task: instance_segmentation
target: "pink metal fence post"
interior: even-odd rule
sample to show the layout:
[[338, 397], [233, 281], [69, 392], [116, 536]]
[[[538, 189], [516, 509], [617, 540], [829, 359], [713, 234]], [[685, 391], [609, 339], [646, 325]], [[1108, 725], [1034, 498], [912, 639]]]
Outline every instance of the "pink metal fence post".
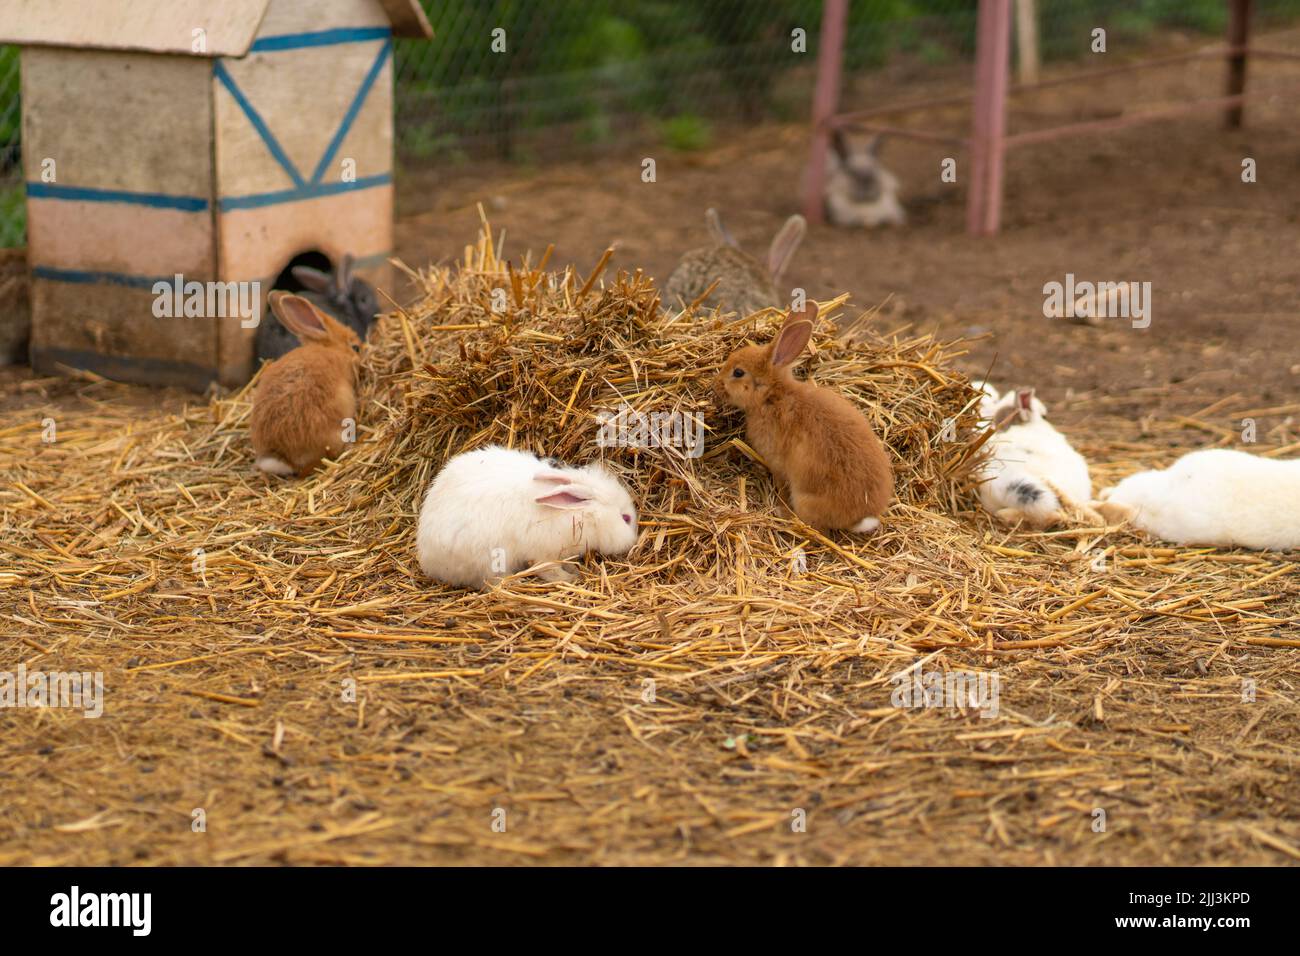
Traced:
[[[1252, 0], [1232, 0], [1230, 7], [1230, 16], [1228, 30], [1228, 42], [1230, 49], [1228, 56], [1228, 76], [1226, 94], [1232, 96], [1244, 94], [1246, 83], [1247, 49]], [[1226, 125], [1231, 128], [1241, 127], [1244, 110], [1241, 103], [1237, 102], [1226, 111]]]
[[972, 235], [993, 235], [999, 230], [1002, 197], [1005, 121], [1009, 74], [1011, 0], [980, 0], [978, 14], [976, 62], [967, 213], [967, 232]]
[[817, 75], [812, 110], [812, 139], [803, 200], [803, 215], [810, 224], [820, 223], [823, 219], [822, 195], [832, 121], [838, 104], [843, 48], [847, 17], [847, 0], [825, 0], [818, 49]]
[[[1300, 54], [1248, 46], [1249, 24], [1254, 0], [1225, 0], [1231, 7], [1227, 45], [1061, 76], [1017, 87], [1018, 95], [1068, 84], [1091, 82], [1122, 74], [1196, 60], [1225, 57], [1228, 63], [1226, 96], [1197, 99], [1131, 114], [1035, 129], [1008, 135], [1006, 120], [1010, 64], [1012, 0], [979, 0], [971, 135], [969, 139], [880, 121], [882, 116], [948, 106], [964, 101], [965, 95], [933, 97], [836, 115], [847, 15], [847, 0], [825, 0], [813, 108], [813, 131], [809, 165], [804, 182], [803, 210], [810, 223], [823, 221], [822, 193], [831, 132], [837, 128], [864, 130], [931, 142], [964, 145], [968, 148], [967, 230], [970, 235], [989, 236], [1000, 230], [1005, 150], [1075, 135], [1093, 134], [1162, 120], [1201, 110], [1224, 110], [1228, 126], [1241, 125], [1246, 82], [1247, 58], [1300, 61]], [[1278, 95], [1276, 90], [1259, 90], [1256, 94]], [[1297, 89], [1291, 86], [1286, 92], [1292, 97]]]

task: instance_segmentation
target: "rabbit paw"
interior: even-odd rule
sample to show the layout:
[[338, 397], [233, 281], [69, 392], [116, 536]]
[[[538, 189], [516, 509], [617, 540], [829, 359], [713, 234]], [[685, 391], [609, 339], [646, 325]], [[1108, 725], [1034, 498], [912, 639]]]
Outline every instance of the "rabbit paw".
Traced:
[[542, 566], [537, 572], [539, 577], [548, 582], [573, 583], [578, 579], [578, 574], [569, 568], [571, 567], [562, 561]]
[[1095, 502], [1095, 509], [1106, 522], [1111, 525], [1122, 525], [1132, 520], [1136, 513], [1136, 509], [1128, 505], [1109, 501]]

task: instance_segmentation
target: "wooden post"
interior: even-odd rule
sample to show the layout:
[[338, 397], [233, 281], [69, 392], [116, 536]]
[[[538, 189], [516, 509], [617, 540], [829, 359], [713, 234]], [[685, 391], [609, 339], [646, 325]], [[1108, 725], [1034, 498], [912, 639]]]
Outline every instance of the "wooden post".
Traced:
[[1009, 63], [1011, 0], [979, 0], [970, 176], [968, 192], [967, 230], [970, 235], [993, 235], [999, 230], [1002, 195], [1005, 123]]
[[824, 213], [822, 195], [825, 178], [827, 153], [830, 145], [830, 123], [837, 109], [842, 67], [843, 46], [847, 19], [847, 0], [825, 0], [818, 49], [817, 75], [812, 108], [812, 132], [809, 165], [805, 182], [803, 201], [803, 214], [809, 225], [822, 223]]
[[[1252, 0], [1231, 0], [1228, 30], [1228, 43], [1232, 51], [1228, 56], [1227, 95], [1239, 95], [1245, 92], [1246, 80], [1247, 54], [1245, 48], [1248, 42]], [[1242, 125], [1243, 115], [1243, 107], [1241, 103], [1236, 103], [1228, 108], [1225, 115], [1226, 125], [1230, 128], [1238, 128]]]
[[1035, 84], [1039, 80], [1040, 60], [1036, 0], [1016, 0], [1017, 50], [1018, 76], [1019, 81], [1022, 85]]

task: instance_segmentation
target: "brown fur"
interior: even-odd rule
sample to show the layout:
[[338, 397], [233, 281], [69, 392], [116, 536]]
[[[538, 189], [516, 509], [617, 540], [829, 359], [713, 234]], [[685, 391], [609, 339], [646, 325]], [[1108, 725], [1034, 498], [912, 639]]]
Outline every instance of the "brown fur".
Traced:
[[[789, 487], [791, 508], [805, 523], [820, 530], [849, 529], [867, 517], [878, 517], [888, 506], [893, 494], [893, 477], [889, 456], [858, 407], [839, 393], [794, 378], [790, 369], [808, 341], [817, 313], [816, 303], [809, 303], [804, 313], [791, 312], [776, 339], [766, 346], [749, 346], [735, 351], [724, 365], [715, 384], [722, 398], [746, 413], [748, 442], [765, 460], [777, 481]], [[738, 368], [743, 374], [738, 378], [733, 375]]]
[[285, 327], [294, 332], [303, 343], [272, 363], [264, 371], [256, 389], [251, 417], [250, 436], [256, 456], [272, 455], [293, 466], [301, 477], [315, 468], [324, 457], [337, 458], [344, 449], [342, 420], [357, 417], [356, 388], [360, 341], [355, 332], [324, 313], [304, 298], [275, 290], [270, 297], [270, 307]]

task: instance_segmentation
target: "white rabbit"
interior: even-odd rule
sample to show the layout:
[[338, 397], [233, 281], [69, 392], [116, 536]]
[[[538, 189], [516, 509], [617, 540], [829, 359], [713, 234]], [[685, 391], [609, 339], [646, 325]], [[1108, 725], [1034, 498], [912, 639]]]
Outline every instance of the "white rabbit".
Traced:
[[872, 228], [884, 224], [904, 225], [907, 216], [899, 199], [899, 184], [897, 178], [879, 162], [878, 156], [880, 137], [875, 135], [864, 145], [854, 147], [850, 145], [842, 130], [836, 129], [832, 135], [832, 149], [827, 156], [827, 173], [823, 196], [827, 217], [835, 226]]
[[636, 543], [638, 531], [636, 510], [625, 486], [599, 463], [572, 469], [546, 461], [528, 452], [493, 446], [456, 455], [433, 480], [423, 501], [417, 529], [417, 552], [421, 568], [427, 576], [458, 586], [484, 588], [498, 579], [543, 562], [557, 562], [538, 571], [547, 580], [575, 580], [575, 576], [563, 562], [592, 550], [616, 556], [626, 554]]
[[987, 456], [977, 476], [982, 482], [978, 488], [981, 506], [1006, 524], [1022, 521], [1035, 528], [1049, 527], [1063, 520], [1069, 508], [1086, 508], [1091, 496], [1091, 481], [1086, 460], [1072, 448], [1068, 440], [1045, 419], [1046, 409], [1031, 389], [1009, 390], [998, 400], [996, 390], [985, 382], [975, 386], [985, 393], [980, 406], [981, 416], [996, 431], [985, 445]]
[[1282, 551], [1300, 549], [1300, 459], [1273, 460], [1230, 449], [1207, 449], [1186, 454], [1167, 469], [1140, 472], [1101, 492], [1097, 510], [1110, 521], [1130, 520], [1138, 528], [1159, 539], [1173, 544], [1232, 547]]

